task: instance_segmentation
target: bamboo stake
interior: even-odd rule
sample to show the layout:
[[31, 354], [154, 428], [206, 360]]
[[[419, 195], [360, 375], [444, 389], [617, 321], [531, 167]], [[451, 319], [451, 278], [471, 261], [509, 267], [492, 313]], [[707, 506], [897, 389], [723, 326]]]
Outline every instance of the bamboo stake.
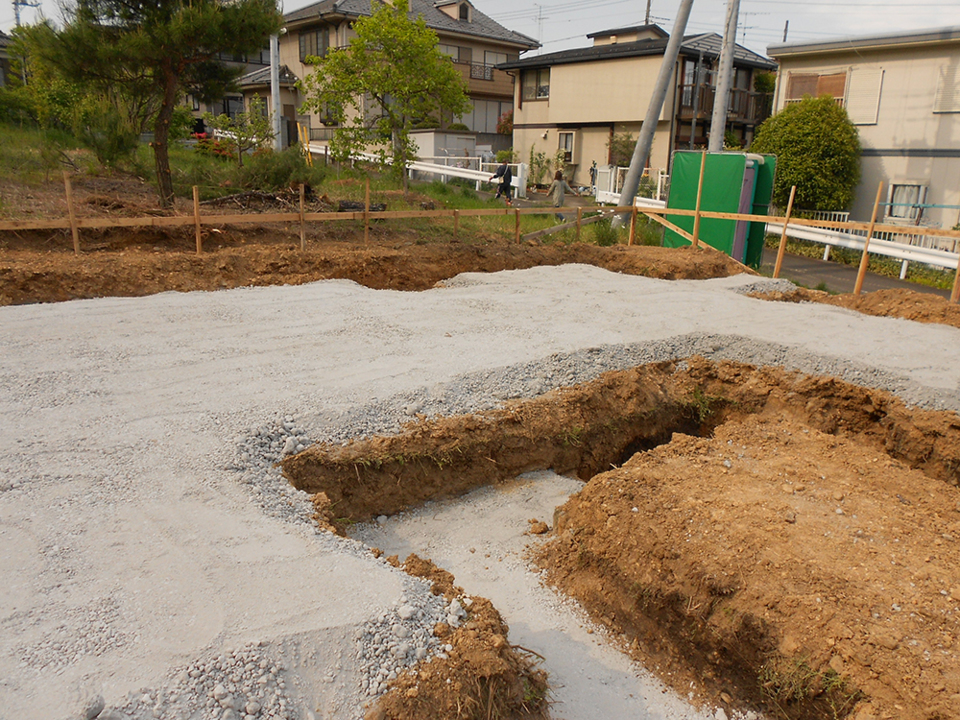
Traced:
[[705, 166], [707, 153], [703, 150], [702, 154], [699, 178], [693, 233], [693, 238], [692, 243], [695, 248], [699, 246], [699, 235], [701, 216], [701, 209], [702, 193], [705, 171]]
[[637, 218], [637, 207], [634, 205], [631, 215], [631, 219], [629, 235], [628, 244], [630, 246], [634, 245], [635, 238]]
[[796, 192], [796, 185], [792, 186], [784, 219], [784, 224], [779, 246], [774, 270], [773, 274], [773, 278], [778, 278], [780, 273], [785, 252], [787, 231], [787, 226], [790, 220]]
[[71, 230], [75, 255], [79, 255], [80, 251], [79, 236], [79, 230], [75, 213], [73, 198], [72, 183], [66, 170], [63, 174]]
[[454, 226], [454, 240], [458, 242], [459, 236], [459, 224], [460, 210], [456, 209], [453, 214]]
[[521, 240], [520, 219], [520, 211], [518, 207], [515, 211], [515, 231], [516, 243], [520, 244]]
[[882, 180], [879, 184], [867, 236], [865, 240], [854, 291], [855, 295], [860, 296], [868, 264], [868, 247], [873, 234], [879, 207], [883, 186]]
[[198, 186], [194, 185], [192, 189], [193, 199], [193, 205], [195, 229], [196, 249], [197, 254], [201, 254], [202, 250], [201, 220], [200, 215], [199, 190]]
[[577, 209], [576, 232], [576, 237], [577, 243], [581, 241], [582, 214], [583, 207], [579, 205]]
[[369, 223], [370, 201], [370, 180], [367, 176], [365, 186], [365, 201], [364, 220], [365, 224], [364, 239], [366, 245], [369, 241]]
[[305, 200], [305, 187], [302, 182], [299, 187], [299, 218], [300, 232], [301, 252], [305, 251], [305, 210], [304, 206]]
[[960, 261], [958, 261], [958, 265], [954, 281], [950, 299], [951, 303], [957, 303], [960, 298]]

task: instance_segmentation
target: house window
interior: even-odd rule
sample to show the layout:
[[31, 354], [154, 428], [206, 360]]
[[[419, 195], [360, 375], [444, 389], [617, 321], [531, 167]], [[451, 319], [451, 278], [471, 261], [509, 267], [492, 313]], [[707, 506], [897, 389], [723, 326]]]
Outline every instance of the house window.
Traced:
[[305, 62], [308, 56], [323, 57], [325, 56], [329, 47], [329, 37], [327, 28], [317, 30], [301, 31], [299, 34], [299, 57], [301, 62]]
[[532, 100], [545, 99], [549, 98], [550, 74], [550, 68], [541, 68], [543, 69], [528, 70], [523, 72], [522, 89], [522, 100]]
[[846, 106], [851, 122], [857, 125], [877, 125], [884, 72], [883, 68], [873, 67], [856, 67], [851, 70], [849, 85], [847, 91]]
[[940, 67], [937, 89], [934, 104], [933, 113], [960, 113], [960, 76], [955, 65]]
[[189, 94], [186, 99], [188, 106], [194, 111], [200, 111], [200, 101], [197, 95]]
[[573, 164], [574, 136], [574, 132], [559, 132], [558, 135], [559, 141], [558, 148], [563, 154], [564, 163], [569, 164]]
[[917, 221], [923, 212], [920, 206], [924, 201], [926, 196], [926, 187], [919, 184], [891, 184], [888, 194], [887, 217]]
[[798, 102], [808, 95], [817, 98], [823, 95], [831, 95], [839, 105], [843, 105], [846, 87], [847, 73], [843, 72], [826, 74], [806, 73], [790, 73], [787, 85], [787, 92], [785, 100], [787, 103]]
[[470, 21], [470, 6], [466, 3], [462, 3], [459, 7], [459, 18], [461, 21], [468, 22]]
[[499, 64], [505, 63], [508, 61], [508, 57], [506, 53], [486, 51], [484, 53], [484, 64], [488, 66], [495, 66]]

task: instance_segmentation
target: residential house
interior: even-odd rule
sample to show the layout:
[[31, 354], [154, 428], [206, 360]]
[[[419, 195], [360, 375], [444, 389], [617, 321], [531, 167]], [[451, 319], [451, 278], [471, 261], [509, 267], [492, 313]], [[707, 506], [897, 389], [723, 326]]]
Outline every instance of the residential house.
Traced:
[[[478, 144], [497, 145], [499, 141], [509, 147], [509, 136], [497, 136], [498, 119], [513, 108], [513, 77], [495, 66], [517, 59], [520, 53], [539, 46], [533, 39], [506, 29], [481, 12], [468, 0], [410, 0], [410, 15], [423, 17], [427, 26], [438, 34], [440, 51], [449, 56], [468, 84], [468, 93], [473, 103], [472, 111], [459, 120], [478, 136]], [[329, 140], [335, 128], [318, 115], [301, 113], [300, 107], [304, 99], [293, 84], [314, 70], [304, 62], [308, 56], [322, 57], [332, 50], [347, 46], [353, 36], [352, 25], [358, 18], [371, 15], [379, 0], [322, 0], [284, 15], [285, 33], [280, 36], [280, 62], [285, 76], [291, 81], [281, 87], [282, 115], [290, 121], [296, 121], [308, 127], [311, 140], [323, 142]], [[261, 75], [242, 78], [241, 85], [246, 96], [261, 95], [269, 104], [269, 79], [264, 86]]]
[[0, 31], [0, 87], [6, 86], [9, 82], [9, 78], [11, 70], [10, 59], [10, 47], [13, 41], [11, 37]]
[[[224, 114], [232, 117], [245, 109], [244, 96], [242, 89], [227, 91], [224, 96], [205, 101], [194, 95], [188, 94], [185, 99], [187, 106], [191, 109], [196, 120], [196, 131], [200, 132], [204, 130], [202, 116], [206, 111], [216, 115]], [[218, 60], [228, 67], [233, 68], [241, 68], [244, 74], [255, 73], [264, 69], [269, 70], [270, 60], [269, 48], [267, 47], [253, 53], [245, 55], [219, 52]]]
[[[514, 122], [514, 147], [522, 160], [529, 157], [531, 149], [552, 158], [562, 151], [565, 157], [567, 177], [577, 184], [589, 185], [591, 165], [604, 166], [610, 162], [610, 145], [614, 134], [629, 133], [636, 139], [654, 89], [669, 36], [657, 25], [641, 25], [588, 34], [594, 45], [507, 62], [498, 67], [517, 75]], [[656, 130], [648, 167], [669, 169], [672, 150], [704, 147], [709, 133], [722, 38], [713, 32], [684, 38]], [[754, 129], [767, 115], [762, 95], [753, 91], [756, 73], [775, 71], [775, 63], [737, 44], [734, 59], [735, 70], [727, 127], [743, 144], [750, 142]]]
[[845, 108], [859, 132], [862, 148], [862, 178], [851, 213], [853, 219], [869, 221], [880, 181], [884, 183], [883, 206], [879, 217], [887, 223], [922, 224], [949, 228], [960, 223], [960, 26], [937, 29], [855, 37], [832, 41], [778, 44], [768, 47], [769, 55], [779, 61], [775, 108], [780, 109], [807, 96], [831, 95]]

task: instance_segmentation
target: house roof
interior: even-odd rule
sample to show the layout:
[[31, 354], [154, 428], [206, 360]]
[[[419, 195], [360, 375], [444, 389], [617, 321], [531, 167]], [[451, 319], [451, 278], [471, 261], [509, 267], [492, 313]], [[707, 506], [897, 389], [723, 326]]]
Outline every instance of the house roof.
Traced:
[[663, 37], [668, 37], [668, 33], [657, 25], [653, 24], [645, 24], [600, 31], [588, 34], [586, 38], [606, 37], [614, 35], [621, 35], [644, 31], [645, 30], [651, 30]]
[[[498, 65], [499, 70], [545, 67], [557, 65], [599, 61], [664, 54], [668, 41], [667, 37], [656, 39], [648, 39], [636, 41], [594, 46], [557, 52], [523, 59]], [[719, 58], [722, 47], [722, 37], [715, 32], [685, 37], [681, 45], [680, 53], [687, 56], [698, 55], [702, 51], [705, 58]], [[777, 64], [737, 43], [734, 55], [736, 65], [771, 70], [776, 68]], [[597, 33], [601, 35], [614, 33]]]
[[11, 45], [13, 41], [13, 38], [6, 34], [0, 29], [0, 47], [7, 47]]
[[924, 45], [936, 43], [960, 43], [960, 25], [939, 28], [892, 33], [845, 37], [827, 41], [815, 42], [778, 43], [768, 46], [767, 51], [770, 56], [776, 58], [797, 55], [818, 54], [856, 50]]
[[[438, 8], [447, 3], [435, 3], [428, 0], [409, 0], [411, 17], [422, 16], [427, 26], [438, 32], [455, 33], [500, 41], [520, 46], [525, 49], [539, 48], [539, 43], [528, 36], [508, 30], [473, 6], [471, 22], [467, 23], [451, 17]], [[312, 20], [341, 17], [349, 19], [372, 15], [371, 4], [377, 0], [320, 0], [320, 1], [284, 15], [284, 25], [302, 25]]]
[[[240, 88], [247, 88], [268, 85], [271, 83], [270, 74], [271, 68], [268, 66], [243, 75], [238, 81]], [[292, 86], [298, 81], [298, 77], [290, 71], [286, 65], [282, 65], [279, 69], [279, 80], [281, 86]]]

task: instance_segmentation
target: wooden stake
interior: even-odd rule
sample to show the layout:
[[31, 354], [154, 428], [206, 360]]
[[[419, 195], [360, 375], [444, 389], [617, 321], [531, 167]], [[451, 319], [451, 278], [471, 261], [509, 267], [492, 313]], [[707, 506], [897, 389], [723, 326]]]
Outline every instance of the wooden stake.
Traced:
[[692, 239], [692, 243], [695, 248], [699, 246], [699, 234], [701, 217], [700, 213], [701, 209], [702, 193], [705, 171], [705, 166], [707, 153], [703, 150], [702, 154], [698, 186], [694, 224]]
[[628, 243], [629, 247], [634, 244], [635, 238], [637, 218], [637, 208], [634, 204], [631, 215], [631, 219]]
[[876, 198], [867, 235], [865, 241], [858, 273], [854, 290], [854, 294], [860, 296], [868, 264], [868, 247], [873, 234], [879, 207], [884, 183], [881, 181], [878, 186]]
[[778, 250], [777, 257], [773, 274], [773, 278], [778, 278], [780, 273], [785, 252], [787, 231], [787, 225], [790, 220], [797, 187], [794, 185], [791, 189], [786, 212], [783, 229]]
[[583, 208], [579, 205], [577, 209], [576, 232], [576, 239], [579, 243], [581, 239], [582, 215]]
[[520, 244], [521, 240], [520, 219], [520, 211], [518, 207], [515, 211], [515, 231], [516, 243]]
[[71, 230], [75, 254], [79, 255], [80, 251], [79, 236], [79, 230], [74, 208], [73, 198], [72, 183], [66, 170], [63, 174]]
[[198, 186], [194, 185], [192, 189], [193, 197], [193, 205], [196, 243], [196, 251], [198, 255], [202, 252], [202, 246], [201, 223], [200, 215], [199, 194]]
[[366, 245], [369, 241], [369, 223], [370, 201], [370, 182], [369, 177], [367, 177], [365, 187], [365, 207], [364, 214], [365, 228], [364, 239]]
[[305, 226], [304, 222], [305, 210], [304, 206], [305, 200], [305, 187], [303, 183], [301, 183], [299, 189], [299, 215], [300, 233], [301, 251], [305, 251]]
[[960, 298], [960, 262], [958, 262], [958, 267], [956, 272], [952, 290], [950, 300], [953, 303], [957, 303]]
[[454, 224], [454, 240], [458, 242], [459, 236], [459, 223], [460, 211], [457, 209], [455, 209], [453, 214]]

